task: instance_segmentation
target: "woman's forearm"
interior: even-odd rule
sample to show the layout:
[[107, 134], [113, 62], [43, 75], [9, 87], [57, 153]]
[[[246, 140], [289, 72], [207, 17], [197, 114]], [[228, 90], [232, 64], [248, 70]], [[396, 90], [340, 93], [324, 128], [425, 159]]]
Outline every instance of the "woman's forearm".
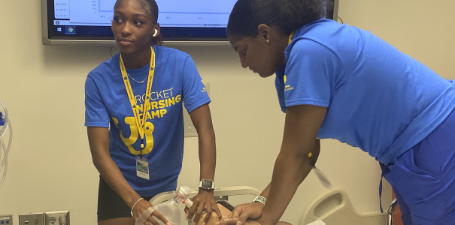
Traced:
[[109, 143], [109, 139], [108, 132], [107, 128], [88, 128], [88, 134], [90, 146], [90, 149], [92, 153], [92, 160], [96, 168], [99, 172], [101, 176], [112, 189], [124, 200], [127, 205], [131, 208], [133, 205], [140, 197], [127, 182], [117, 165], [110, 156], [108, 147]]
[[200, 170], [200, 179], [214, 180], [214, 176], [216, 164], [216, 155], [215, 136], [212, 127], [211, 132], [210, 129], [203, 132], [200, 132], [199, 137], [199, 150]]
[[192, 111], [190, 115], [198, 134], [199, 153], [200, 169], [200, 179], [210, 180], [214, 180], [215, 169], [216, 165], [216, 150], [215, 135], [211, 118], [210, 110], [208, 105], [204, 105]]
[[[319, 156], [320, 150], [320, 140], [318, 139], [316, 139], [314, 147], [312, 153], [311, 151], [312, 157], [309, 157], [309, 158], [311, 165], [311, 166], [315, 166], [316, 163]], [[270, 182], [268, 185], [263, 191], [260, 195], [266, 198], [268, 198], [270, 192], [271, 184]]]
[[271, 184], [270, 185], [270, 190], [266, 204], [264, 208], [261, 220], [265, 221], [268, 224], [276, 224], [279, 220], [286, 209], [301, 182], [305, 179], [312, 168], [309, 158], [299, 155], [290, 155], [280, 154], [276, 160]]
[[326, 115], [327, 108], [309, 105], [298, 105], [287, 108], [283, 140], [280, 152], [275, 163], [273, 174], [267, 201], [263, 210], [260, 220], [266, 224], [276, 224], [279, 220], [295, 193], [299, 185], [307, 176], [316, 162], [319, 155], [320, 142], [316, 138], [319, 129]]
[[118, 167], [113, 160], [109, 157], [110, 158], [104, 157], [101, 158], [93, 159], [94, 164], [101, 176], [106, 182], [124, 201], [127, 205], [131, 208], [136, 201], [141, 198], [134, 190], [129, 184], [126, 180]]

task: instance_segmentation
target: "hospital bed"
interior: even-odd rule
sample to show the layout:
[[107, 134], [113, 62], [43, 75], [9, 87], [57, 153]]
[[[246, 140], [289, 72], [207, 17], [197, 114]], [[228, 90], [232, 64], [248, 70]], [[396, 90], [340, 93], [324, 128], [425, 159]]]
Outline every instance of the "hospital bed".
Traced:
[[[302, 214], [299, 225], [306, 225], [319, 219], [328, 225], [393, 225], [393, 212], [398, 203], [394, 200], [388, 209], [387, 213], [374, 212], [360, 213], [354, 209], [345, 191], [337, 188], [334, 188], [322, 194], [312, 201]], [[218, 188], [214, 190], [214, 196], [216, 201], [228, 201], [230, 196], [250, 195], [255, 196], [259, 195], [261, 192], [255, 188], [247, 186], [236, 186], [232, 187], [228, 187]], [[175, 195], [175, 191], [161, 193], [153, 197], [150, 201], [153, 205], [172, 199]], [[193, 189], [189, 197], [193, 197], [199, 192]]]
[[397, 199], [395, 198], [391, 203], [387, 211], [387, 225], [393, 225], [394, 223], [394, 219], [393, 217], [394, 211], [399, 204], [398, 203]]
[[311, 202], [302, 215], [300, 225], [303, 225], [315, 220], [319, 219], [326, 223], [326, 225], [379, 225], [393, 225], [393, 215], [395, 208], [399, 205], [396, 199], [393, 200], [385, 214], [378, 211], [374, 212], [357, 212], [352, 205], [345, 191], [336, 188], [327, 191]]

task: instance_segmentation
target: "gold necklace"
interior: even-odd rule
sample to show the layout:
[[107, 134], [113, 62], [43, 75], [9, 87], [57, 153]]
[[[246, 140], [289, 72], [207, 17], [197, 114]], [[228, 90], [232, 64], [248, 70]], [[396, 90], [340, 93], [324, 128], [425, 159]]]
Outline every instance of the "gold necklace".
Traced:
[[128, 74], [129, 77], [136, 82], [140, 84], [144, 83], [147, 79], [149, 77], [146, 77], [143, 81], [139, 81], [135, 80], [132, 76]]

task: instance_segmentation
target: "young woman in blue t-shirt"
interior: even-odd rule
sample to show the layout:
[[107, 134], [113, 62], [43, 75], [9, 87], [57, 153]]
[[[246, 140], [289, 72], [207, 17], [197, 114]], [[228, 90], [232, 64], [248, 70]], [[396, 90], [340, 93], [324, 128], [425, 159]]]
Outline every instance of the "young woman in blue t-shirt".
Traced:
[[363, 150], [380, 162], [384, 176], [392, 186], [403, 213], [403, 223], [408, 224], [452, 224], [455, 220], [455, 94], [455, 84], [441, 77], [424, 65], [369, 32], [347, 25], [342, 25], [332, 20], [323, 19], [324, 4], [331, 1], [307, 0], [239, 0], [234, 7], [229, 19], [227, 31], [230, 43], [239, 56], [242, 67], [251, 69], [262, 77], [269, 77], [276, 73], [276, 88], [281, 108], [286, 114], [284, 133], [281, 149], [276, 161], [271, 182], [257, 202], [238, 206], [229, 219], [220, 224], [243, 223], [247, 218], [254, 219], [246, 223], [268, 225], [275, 224], [284, 212], [299, 185], [306, 177], [316, 163], [320, 150], [320, 139], [333, 138]]
[[[116, 0], [111, 30], [121, 51], [90, 72], [86, 81], [86, 122], [89, 142], [94, 164], [100, 174], [100, 181], [98, 205], [98, 225], [133, 225], [142, 214], [147, 214], [152, 205], [147, 201], [158, 193], [175, 190], [178, 176], [182, 167], [184, 134], [183, 127], [183, 102], [198, 133], [199, 144], [200, 174], [201, 185], [198, 193], [193, 200], [194, 204], [190, 209], [188, 217], [198, 219], [203, 211], [220, 214], [213, 197], [213, 190], [216, 155], [215, 138], [209, 106], [210, 100], [194, 63], [189, 55], [180, 51], [160, 46], [160, 28], [158, 22], [158, 6], [154, 0]], [[155, 210], [143, 224], [157, 224], [158, 220], [170, 222]]]

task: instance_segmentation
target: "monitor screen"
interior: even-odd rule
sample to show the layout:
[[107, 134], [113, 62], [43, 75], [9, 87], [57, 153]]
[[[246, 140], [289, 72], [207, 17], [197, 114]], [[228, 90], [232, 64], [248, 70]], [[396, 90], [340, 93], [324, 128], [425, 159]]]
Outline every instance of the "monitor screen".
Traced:
[[[73, 41], [85, 42], [90, 41], [104, 41], [113, 40], [113, 35], [110, 27], [113, 15], [113, 6], [117, 0], [42, 0], [43, 20], [43, 44], [48, 45], [59, 42], [67, 43]], [[207, 41], [226, 40], [226, 28], [230, 12], [237, 0], [156, 0], [159, 7], [159, 16], [158, 20], [165, 41]], [[327, 11], [327, 18], [333, 18], [336, 12], [332, 6]], [[333, 0], [320, 0], [323, 1], [335, 1]]]

